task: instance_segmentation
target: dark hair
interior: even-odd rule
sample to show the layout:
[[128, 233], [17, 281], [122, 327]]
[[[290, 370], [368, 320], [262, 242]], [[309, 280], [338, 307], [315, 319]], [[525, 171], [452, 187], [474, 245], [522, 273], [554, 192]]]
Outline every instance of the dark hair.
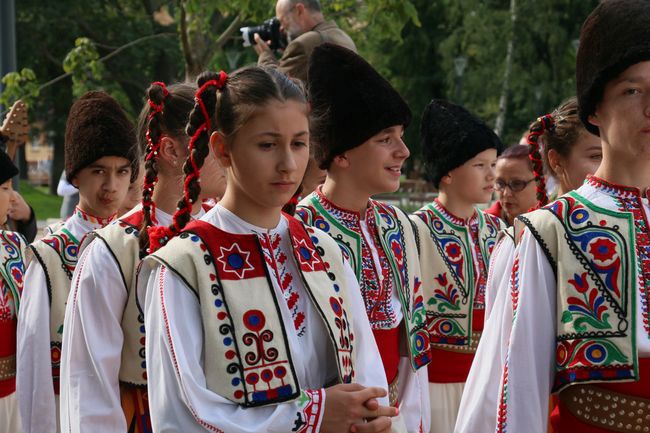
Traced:
[[296, 4], [300, 3], [304, 5], [306, 9], [307, 9], [313, 12], [321, 12], [321, 8], [320, 1], [318, 0], [289, 0], [289, 3], [290, 7], [294, 7]]
[[550, 129], [554, 128], [554, 120], [552, 116], [548, 114], [539, 118], [531, 125], [527, 139], [529, 158], [531, 162], [536, 183], [536, 192], [537, 202], [534, 208], [540, 208], [548, 203], [548, 196], [546, 190], [546, 182], [544, 176], [544, 165], [541, 157], [539, 137]]
[[528, 162], [532, 172], [533, 168], [531, 161], [530, 163], [529, 154], [529, 150], [528, 146], [519, 144], [515, 144], [508, 147], [498, 156], [498, 160], [505, 159], [513, 159], [524, 160]]
[[161, 139], [165, 135], [181, 140], [186, 140], [185, 129], [190, 112], [194, 105], [194, 98], [195, 87], [189, 84], [181, 83], [171, 85], [167, 87], [163, 82], [153, 82], [147, 90], [147, 101], [138, 118], [138, 138], [140, 146], [145, 156], [145, 170], [142, 201], [143, 220], [139, 233], [140, 255], [145, 255], [149, 246], [149, 228], [155, 224], [155, 204], [152, 199], [154, 189], [158, 179], [157, 157]]
[[580, 119], [578, 111], [578, 103], [576, 97], [571, 97], [563, 102], [560, 106], [555, 109], [551, 115], [554, 119], [555, 127], [551, 130], [545, 132], [543, 136], [543, 143], [544, 143], [542, 155], [544, 164], [547, 169], [547, 172], [553, 175], [548, 158], [548, 152], [552, 149], [564, 157], [568, 157], [581, 134], [588, 133]]
[[306, 97], [302, 84], [273, 69], [256, 66], [241, 68], [229, 76], [223, 71], [218, 73], [204, 72], [197, 79], [198, 89], [195, 96], [195, 104], [190, 115], [186, 130], [190, 137], [189, 154], [183, 168], [185, 175], [183, 197], [179, 200], [172, 224], [162, 230], [157, 230], [155, 237], [151, 242], [152, 251], [167, 242], [169, 238], [179, 233], [190, 220], [193, 203], [198, 199], [201, 190], [199, 182], [200, 170], [209, 151], [209, 139], [212, 132], [217, 131], [223, 134], [227, 141], [231, 139], [255, 112], [272, 100], [285, 101], [292, 100], [306, 103]]

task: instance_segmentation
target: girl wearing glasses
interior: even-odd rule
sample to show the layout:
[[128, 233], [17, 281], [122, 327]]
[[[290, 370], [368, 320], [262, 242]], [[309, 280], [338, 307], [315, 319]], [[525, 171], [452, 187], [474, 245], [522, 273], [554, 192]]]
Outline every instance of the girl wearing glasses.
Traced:
[[510, 227], [515, 217], [526, 212], [534, 206], [536, 201], [535, 188], [535, 178], [529, 157], [528, 146], [515, 145], [508, 148], [498, 158], [495, 169], [496, 175], [494, 186], [498, 199], [486, 212], [503, 219]]

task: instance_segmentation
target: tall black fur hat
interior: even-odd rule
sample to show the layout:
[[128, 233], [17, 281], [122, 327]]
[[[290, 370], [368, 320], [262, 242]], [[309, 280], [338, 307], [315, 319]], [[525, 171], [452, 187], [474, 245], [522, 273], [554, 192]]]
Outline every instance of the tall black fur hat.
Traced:
[[[65, 138], [65, 168], [67, 178], [70, 182], [80, 170], [105, 156], [115, 156], [127, 158], [131, 162], [138, 158], [138, 152], [134, 127], [127, 117], [123, 109], [115, 99], [103, 91], [89, 91], [76, 101], [71, 108], [67, 120]], [[137, 175], [137, 170], [132, 171], [132, 181]]]
[[592, 12], [585, 21], [582, 26], [576, 64], [576, 84], [580, 118], [588, 131], [599, 136], [599, 130], [587, 120], [594, 113], [597, 105], [602, 99], [605, 85], [633, 64], [650, 59], [650, 0], [603, 0]]
[[17, 175], [19, 171], [9, 156], [4, 150], [0, 149], [0, 184], [4, 183], [8, 180]]
[[434, 99], [427, 106], [423, 114], [420, 130], [420, 142], [424, 159], [427, 178], [438, 188], [441, 179], [451, 171], [485, 150], [493, 148], [500, 154], [504, 147], [497, 135], [482, 121], [462, 107], [447, 101]]
[[356, 53], [343, 47], [327, 43], [317, 47], [310, 56], [308, 79], [308, 87], [311, 105], [310, 129], [311, 141], [315, 147], [315, 157], [321, 169], [327, 169], [335, 157], [362, 144], [374, 135], [386, 128], [397, 125], [408, 126], [411, 120], [411, 112], [407, 104], [394, 88], [372, 66]]

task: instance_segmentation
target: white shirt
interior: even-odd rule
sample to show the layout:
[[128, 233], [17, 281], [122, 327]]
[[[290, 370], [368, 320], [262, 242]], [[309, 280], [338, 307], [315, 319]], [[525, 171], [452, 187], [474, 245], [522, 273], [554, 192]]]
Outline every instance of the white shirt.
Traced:
[[[18, 320], [17, 339], [17, 373], [16, 380], [17, 394], [23, 427], [25, 433], [53, 433], [58, 431], [59, 417], [58, 396], [55, 396], [53, 388], [50, 341], [50, 308], [45, 273], [39, 261], [32, 259], [27, 269]], [[95, 220], [82, 218], [77, 211], [63, 225], [80, 243], [89, 232], [102, 227], [102, 223]]]
[[[128, 430], [120, 400], [119, 375], [124, 336], [121, 324], [128, 297], [118, 264], [105, 243], [100, 240], [93, 240], [83, 251], [73, 275], [73, 283], [68, 299], [65, 316], [61, 368], [61, 423], [63, 432], [123, 433]], [[157, 208], [155, 214], [158, 225], [170, 225], [173, 217]], [[133, 211], [141, 210], [139, 205]]]
[[[288, 432], [292, 430], [297, 415], [302, 412], [300, 400], [269, 406], [245, 409], [207, 388], [203, 364], [203, 327], [198, 299], [182, 280], [162, 265], [158, 265], [150, 272], [143, 270], [140, 277], [147, 280], [145, 300], [146, 352], [149, 379], [148, 386], [152, 426], [156, 432], [191, 432], [222, 431], [230, 433], [267, 432]], [[299, 308], [304, 315], [305, 330], [296, 326], [295, 315], [286, 303], [280, 303], [282, 317], [299, 383], [303, 390], [312, 390], [324, 407], [325, 401], [324, 384], [337, 375], [333, 352], [325, 326], [311, 302], [296, 267], [288, 233], [288, 223], [284, 215], [275, 229], [267, 230], [247, 223], [218, 204], [201, 219], [230, 233], [266, 235], [280, 239], [276, 246], [290, 259], [276, 268], [281, 272], [288, 272], [295, 276], [293, 288], [303, 301]], [[344, 277], [349, 288], [348, 297], [357, 355], [356, 380], [363, 385], [388, 388], [377, 348], [367, 318], [354, 273], [346, 266], [347, 273]], [[278, 299], [285, 298], [276, 278], [271, 278]], [[306, 431], [318, 431], [322, 417], [322, 409], [314, 427]], [[272, 276], [277, 270], [268, 267]], [[388, 405], [384, 397], [379, 404]]]

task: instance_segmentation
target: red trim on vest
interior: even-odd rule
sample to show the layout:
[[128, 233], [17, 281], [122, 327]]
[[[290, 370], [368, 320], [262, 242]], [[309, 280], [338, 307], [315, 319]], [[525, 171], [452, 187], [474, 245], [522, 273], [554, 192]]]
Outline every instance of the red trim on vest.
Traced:
[[393, 383], [398, 374], [398, 370], [400, 358], [399, 344], [400, 332], [400, 328], [399, 326], [392, 329], [380, 329], [372, 330], [383, 364], [388, 384]]
[[[466, 382], [475, 354], [452, 352], [432, 346], [431, 351], [431, 362], [428, 366], [428, 379], [430, 383], [461, 383]], [[484, 326], [484, 318], [485, 310], [481, 309], [475, 309], [472, 314], [472, 331], [482, 331]]]
[[215, 262], [221, 280], [238, 280], [265, 277], [265, 264], [263, 255], [256, 234], [235, 234], [224, 231], [207, 222], [201, 221], [194, 221], [187, 225], [184, 231], [194, 233], [200, 237], [210, 251]]
[[[639, 381], [618, 383], [594, 384], [594, 386], [615, 392], [647, 399], [650, 399], [650, 358], [639, 358]], [[612, 430], [603, 429], [583, 423], [574, 417], [560, 401], [559, 406], [551, 416], [552, 423], [557, 425], [557, 433], [611, 433]]]

